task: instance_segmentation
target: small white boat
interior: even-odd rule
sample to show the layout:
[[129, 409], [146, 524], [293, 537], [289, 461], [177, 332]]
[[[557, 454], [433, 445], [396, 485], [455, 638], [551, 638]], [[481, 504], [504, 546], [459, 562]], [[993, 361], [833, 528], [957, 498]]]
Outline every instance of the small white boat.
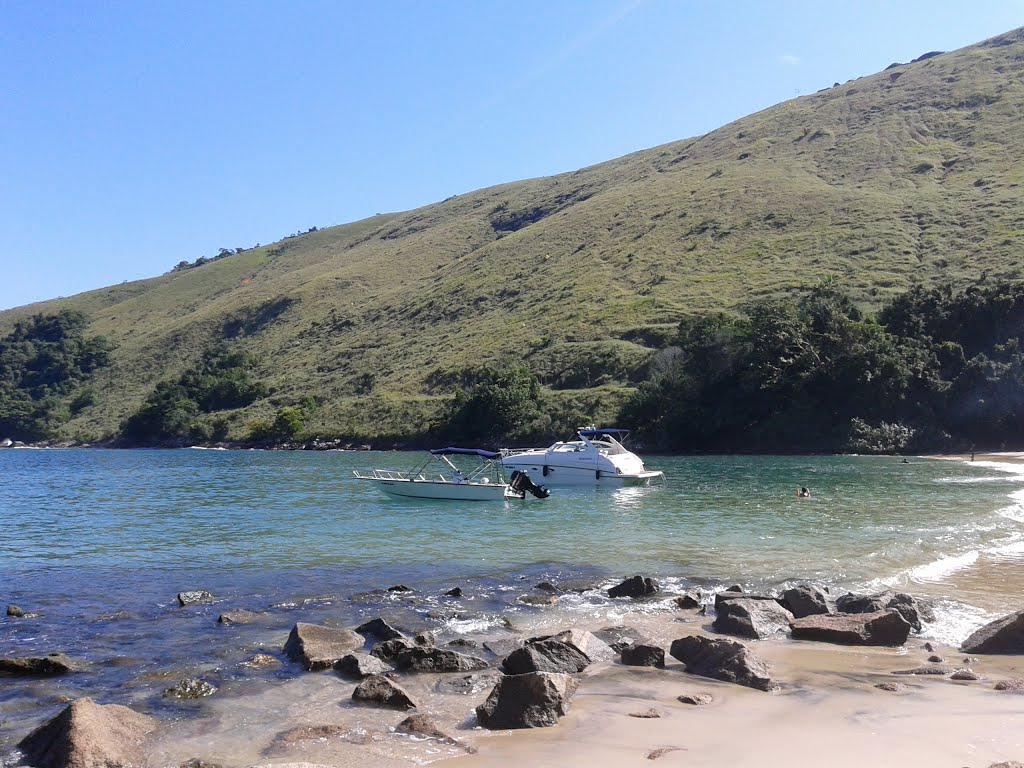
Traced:
[[[366, 474], [356, 471], [352, 472], [357, 479], [371, 482], [383, 492], [396, 497], [425, 499], [481, 501], [525, 498], [525, 491], [529, 490], [539, 497], [544, 498], [521, 482], [513, 485], [505, 482], [501, 471], [500, 454], [479, 449], [455, 448], [430, 449], [426, 458], [409, 471], [401, 471], [386, 469], [374, 469]], [[450, 456], [473, 456], [480, 459], [479, 464], [469, 471], [463, 471], [451, 461]]]
[[547, 448], [525, 449], [502, 449], [501, 465], [507, 470], [525, 472], [534, 484], [549, 486], [586, 485], [644, 485], [664, 480], [664, 472], [655, 470], [647, 470], [641, 458], [622, 445], [630, 430], [613, 428], [605, 429], [578, 429], [578, 440], [557, 442]]

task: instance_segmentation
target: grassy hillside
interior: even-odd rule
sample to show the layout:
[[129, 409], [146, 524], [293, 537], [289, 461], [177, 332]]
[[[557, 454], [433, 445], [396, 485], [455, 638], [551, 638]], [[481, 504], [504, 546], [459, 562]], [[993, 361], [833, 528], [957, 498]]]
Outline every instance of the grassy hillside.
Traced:
[[427, 423], [463, 369], [506, 356], [523, 357], [548, 385], [560, 388], [627, 387], [659, 336], [686, 314], [735, 307], [752, 298], [779, 295], [833, 274], [869, 309], [915, 282], [1024, 275], [1024, 28], [965, 49], [905, 64], [772, 107], [709, 133], [562, 175], [516, 182], [461, 195], [426, 207], [308, 233], [182, 271], [0, 313], [0, 332], [27, 315], [70, 307], [88, 314], [91, 332], [105, 335], [114, 344], [113, 363], [96, 382], [101, 400], [70, 422], [68, 435], [107, 435], [142, 402], [157, 380], [175, 378], [215, 339], [226, 338], [259, 356], [258, 375], [276, 394], [232, 416], [232, 429], [310, 394], [321, 402], [317, 428], [372, 437], [403, 423], [410, 431]]

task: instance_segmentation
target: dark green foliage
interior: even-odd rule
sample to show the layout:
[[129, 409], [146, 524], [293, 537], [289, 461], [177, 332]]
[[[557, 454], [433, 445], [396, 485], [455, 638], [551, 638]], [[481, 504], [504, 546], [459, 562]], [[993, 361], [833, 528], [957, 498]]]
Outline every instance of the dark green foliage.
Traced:
[[[53, 315], [36, 315], [27, 322], [18, 322], [8, 336], [0, 340], [0, 436], [23, 440], [36, 440], [50, 437], [69, 416], [64, 400], [87, 380], [93, 372], [109, 363], [109, 349], [106, 340], [99, 336], [86, 338], [85, 333], [87, 321], [83, 313], [65, 310]], [[83, 393], [73, 401], [79, 410], [87, 404]]]
[[251, 423], [248, 430], [248, 439], [256, 443], [267, 444], [289, 443], [299, 438], [304, 429], [309, 413], [306, 407], [296, 407], [291, 406], [278, 409], [272, 422], [258, 421]]
[[261, 382], [251, 380], [249, 371], [254, 363], [248, 354], [218, 346], [206, 352], [196, 367], [188, 370], [175, 382], [159, 382], [144, 404], [121, 425], [123, 437], [136, 444], [157, 444], [195, 440], [222, 439], [226, 432], [226, 422], [222, 419], [208, 420], [202, 414], [244, 407], [268, 395], [267, 389]]
[[986, 288], [973, 287], [958, 293], [948, 286], [931, 290], [915, 289], [895, 299], [875, 320], [864, 315], [832, 280], [824, 280], [794, 301], [765, 300], [746, 305], [740, 317], [717, 314], [683, 320], [673, 346], [663, 350], [652, 360], [651, 373], [621, 414], [622, 421], [639, 428], [649, 442], [667, 449], [706, 451], [722, 450], [887, 452], [924, 449], [947, 450], [951, 443], [997, 446], [1024, 442], [1024, 357], [1019, 340], [1024, 326], [1024, 285], [1006, 282]]
[[474, 382], [457, 392], [452, 404], [446, 425], [441, 430], [443, 435], [474, 443], [490, 444], [506, 438], [513, 439], [527, 429], [528, 425], [540, 415], [540, 385], [535, 375], [526, 368], [519, 365], [500, 368], [486, 367], [465, 376]]

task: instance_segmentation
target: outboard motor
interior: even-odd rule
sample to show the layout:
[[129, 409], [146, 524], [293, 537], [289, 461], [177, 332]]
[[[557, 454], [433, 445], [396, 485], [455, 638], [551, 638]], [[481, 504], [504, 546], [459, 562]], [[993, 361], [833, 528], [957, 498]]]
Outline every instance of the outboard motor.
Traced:
[[544, 486], [537, 485], [530, 479], [528, 474], [521, 470], [514, 470], [510, 476], [509, 485], [512, 490], [519, 494], [520, 498], [525, 498], [525, 493], [529, 492], [537, 498], [542, 499], [546, 498], [550, 495], [550, 491]]

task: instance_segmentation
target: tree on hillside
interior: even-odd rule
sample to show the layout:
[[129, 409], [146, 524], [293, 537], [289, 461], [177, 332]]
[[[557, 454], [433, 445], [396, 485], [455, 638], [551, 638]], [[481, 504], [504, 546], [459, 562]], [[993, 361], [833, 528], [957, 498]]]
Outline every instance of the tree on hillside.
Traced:
[[474, 383], [467, 388], [459, 390], [453, 399], [447, 421], [441, 431], [449, 438], [469, 442], [493, 443], [514, 437], [540, 415], [539, 400], [540, 386], [536, 376], [525, 366], [510, 366], [502, 368], [485, 367], [473, 374]]

